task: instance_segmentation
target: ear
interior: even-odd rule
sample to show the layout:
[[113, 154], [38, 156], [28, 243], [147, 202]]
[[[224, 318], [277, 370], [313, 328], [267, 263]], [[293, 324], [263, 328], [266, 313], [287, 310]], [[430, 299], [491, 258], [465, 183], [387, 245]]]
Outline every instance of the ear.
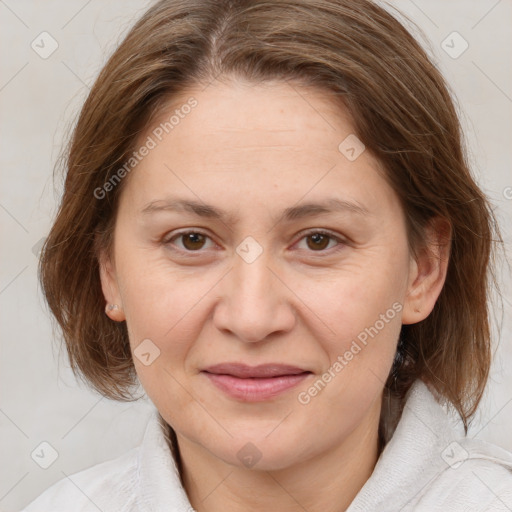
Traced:
[[413, 324], [426, 319], [433, 309], [445, 282], [450, 254], [452, 232], [450, 223], [446, 219], [436, 216], [425, 229], [425, 236], [423, 246], [417, 249], [417, 254], [411, 257], [408, 288], [404, 303], [402, 319], [402, 324]]
[[110, 309], [106, 309], [106, 313], [112, 320], [120, 322], [126, 320], [125, 314], [124, 313], [114, 264], [110, 255], [106, 251], [106, 250], [102, 248], [97, 251], [101, 284], [104, 297], [106, 301], [106, 305], [117, 305], [117, 308]]

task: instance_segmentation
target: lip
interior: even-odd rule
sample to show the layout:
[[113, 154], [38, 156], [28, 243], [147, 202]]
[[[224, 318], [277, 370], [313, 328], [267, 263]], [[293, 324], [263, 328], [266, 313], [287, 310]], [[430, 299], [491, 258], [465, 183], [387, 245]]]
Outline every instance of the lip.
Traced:
[[313, 373], [298, 367], [276, 363], [264, 364], [252, 367], [244, 364], [236, 363], [223, 363], [206, 368], [202, 371], [216, 387], [231, 397], [242, 401], [255, 402], [267, 400], [276, 396], [294, 387]]
[[262, 364], [255, 366], [251, 366], [241, 363], [221, 363], [203, 369], [203, 371], [213, 374], [229, 375], [240, 378], [263, 378], [283, 376], [295, 375], [309, 371], [302, 368], [294, 366], [277, 363], [272, 363]]

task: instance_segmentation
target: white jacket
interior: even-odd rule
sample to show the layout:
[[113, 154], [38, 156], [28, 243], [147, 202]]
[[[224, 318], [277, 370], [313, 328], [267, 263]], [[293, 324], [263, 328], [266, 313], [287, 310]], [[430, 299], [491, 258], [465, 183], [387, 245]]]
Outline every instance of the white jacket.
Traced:
[[[512, 511], [512, 454], [496, 446], [477, 439], [466, 438], [454, 429], [452, 420], [424, 383], [418, 380], [410, 389], [404, 411], [394, 433], [381, 455], [372, 474], [351, 504], [346, 512], [418, 512], [453, 511], [457, 512]], [[155, 408], [147, 426], [142, 444], [115, 459], [104, 462], [60, 480], [44, 492], [21, 512], [142, 512], [193, 512], [165, 437], [158, 412]]]

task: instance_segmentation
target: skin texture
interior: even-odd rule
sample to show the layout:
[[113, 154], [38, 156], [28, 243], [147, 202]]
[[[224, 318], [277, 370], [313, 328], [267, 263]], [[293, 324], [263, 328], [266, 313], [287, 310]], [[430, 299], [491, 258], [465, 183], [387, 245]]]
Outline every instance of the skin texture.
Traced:
[[[128, 177], [120, 199], [112, 255], [101, 254], [101, 279], [106, 302], [120, 306], [107, 314], [115, 321], [127, 321], [132, 351], [146, 338], [160, 350], [159, 356], [147, 367], [134, 357], [137, 374], [149, 397], [176, 432], [183, 462], [185, 487], [194, 508], [199, 511], [344, 511], [370, 476], [377, 459], [377, 436], [383, 386], [392, 365], [401, 324], [419, 322], [429, 315], [444, 283], [448, 249], [439, 242], [438, 230], [433, 228], [426, 233], [432, 252], [422, 251], [414, 259], [408, 248], [405, 219], [397, 197], [383, 177], [376, 160], [367, 149], [352, 162], [337, 147], [354, 129], [348, 115], [321, 91], [278, 82], [259, 84], [231, 80], [189, 90], [174, 101], [161, 118], [165, 119], [192, 95], [199, 104], [141, 161]], [[222, 362], [244, 362], [249, 365], [275, 362], [297, 366], [313, 372], [300, 385], [264, 402], [244, 402], [228, 397], [212, 385], [201, 369]], [[323, 388], [306, 405], [297, 399], [349, 349], [356, 337], [394, 307], [400, 309]], [[364, 215], [349, 209], [277, 222], [283, 209], [334, 197], [368, 210]], [[223, 220], [198, 216], [192, 212], [164, 210], [142, 213], [149, 203], [160, 207], [170, 196], [207, 203], [227, 211], [231, 218]], [[263, 252], [250, 264], [235, 251], [251, 235]], [[248, 442], [258, 461], [253, 467], [246, 467], [238, 453]], [[185, 228], [207, 236], [190, 241], [176, 232]], [[332, 239], [312, 236], [318, 229], [330, 231]]]

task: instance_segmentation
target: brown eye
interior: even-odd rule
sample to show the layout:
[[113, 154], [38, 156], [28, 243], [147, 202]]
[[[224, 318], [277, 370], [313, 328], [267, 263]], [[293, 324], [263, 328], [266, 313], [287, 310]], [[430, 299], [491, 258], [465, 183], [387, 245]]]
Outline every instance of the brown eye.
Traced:
[[336, 251], [344, 248], [347, 244], [345, 240], [327, 231], [316, 229], [317, 230], [312, 230], [303, 234], [302, 238], [300, 239], [298, 248], [311, 253], [315, 252], [320, 254], [317, 256], [330, 255]]
[[192, 231], [178, 233], [163, 240], [163, 244], [170, 246], [169, 248], [176, 248], [182, 252], [202, 252], [201, 249], [207, 249], [208, 240], [212, 243], [209, 236], [200, 232]]
[[[306, 236], [308, 248], [315, 250], [324, 250], [329, 244], [329, 240], [333, 237], [320, 233], [315, 233], [311, 235]], [[311, 241], [313, 243], [308, 243]]]
[[182, 238], [183, 244], [186, 250], [194, 251], [202, 248], [204, 245], [207, 237], [199, 233], [193, 232], [189, 232], [191, 233], [186, 233], [178, 236]]

